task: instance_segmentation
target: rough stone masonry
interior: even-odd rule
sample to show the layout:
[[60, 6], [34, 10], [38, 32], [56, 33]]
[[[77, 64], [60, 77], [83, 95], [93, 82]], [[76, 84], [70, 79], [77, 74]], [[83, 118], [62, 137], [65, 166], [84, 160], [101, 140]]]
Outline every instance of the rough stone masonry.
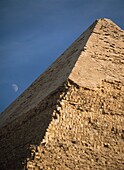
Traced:
[[31, 86], [8, 107], [0, 116], [0, 169], [3, 170], [124, 170], [124, 85], [124, 31], [109, 19], [98, 19], [55, 61], [36, 81], [33, 82]]

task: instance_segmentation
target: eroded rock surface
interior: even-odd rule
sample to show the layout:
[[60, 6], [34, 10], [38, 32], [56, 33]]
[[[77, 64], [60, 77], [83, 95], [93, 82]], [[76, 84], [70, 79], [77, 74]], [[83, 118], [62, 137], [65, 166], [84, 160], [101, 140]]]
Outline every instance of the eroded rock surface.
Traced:
[[1, 136], [0, 147], [1, 152], [0, 157], [0, 169], [5, 170], [23, 170], [79, 170], [95, 170], [123, 170], [124, 168], [124, 127], [123, 129], [124, 121], [124, 66], [124, 31], [119, 28], [118, 26], [108, 19], [99, 19], [92, 24], [46, 71], [14, 102], [2, 113], [0, 126], [1, 128], [0, 132]]

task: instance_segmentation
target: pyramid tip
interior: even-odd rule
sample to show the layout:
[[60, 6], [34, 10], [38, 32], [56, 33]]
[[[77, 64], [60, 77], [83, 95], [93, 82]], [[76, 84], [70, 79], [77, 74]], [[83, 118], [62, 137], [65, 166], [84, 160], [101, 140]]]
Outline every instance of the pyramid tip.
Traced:
[[96, 19], [96, 22], [113, 22], [111, 19], [107, 18], [100, 18]]
[[109, 24], [117, 27], [122, 30], [115, 22], [108, 18], [98, 18], [100, 19], [96, 19], [95, 23], [97, 24], [108, 25], [109, 25]]
[[111, 19], [107, 18], [98, 18], [97, 21], [106, 20], [107, 21], [111, 21]]

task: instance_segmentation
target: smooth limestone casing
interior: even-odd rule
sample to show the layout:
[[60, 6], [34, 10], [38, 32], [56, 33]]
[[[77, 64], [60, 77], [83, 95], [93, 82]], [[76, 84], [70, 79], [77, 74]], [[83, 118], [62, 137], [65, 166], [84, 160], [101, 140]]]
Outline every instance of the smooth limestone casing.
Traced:
[[9, 107], [4, 112], [1, 117], [1, 150], [0, 167], [3, 169], [41, 169], [45, 170], [50, 169], [68, 169], [78, 169], [113, 169], [124, 169], [123, 149], [124, 129], [123, 131], [124, 115], [123, 101], [124, 89], [124, 81], [123, 77], [124, 73], [123, 66], [124, 60], [124, 32], [116, 25], [111, 21], [107, 19], [99, 19], [92, 24], [72, 45], [71, 47], [67, 49], [57, 61], [43, 74]]

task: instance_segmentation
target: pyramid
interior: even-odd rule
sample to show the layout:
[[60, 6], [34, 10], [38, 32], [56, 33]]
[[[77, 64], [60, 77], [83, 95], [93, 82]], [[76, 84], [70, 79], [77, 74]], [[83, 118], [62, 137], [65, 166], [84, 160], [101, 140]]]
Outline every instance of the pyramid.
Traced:
[[3, 170], [79, 170], [92, 170], [96, 169], [103, 170], [120, 170], [124, 169], [124, 150], [123, 148], [124, 132], [123, 126], [124, 122], [124, 107], [123, 103], [124, 99], [124, 71], [123, 67], [124, 59], [124, 31], [109, 19], [98, 19], [50, 66], [47, 70], [32, 83], [30, 87], [23, 92], [0, 116], [0, 152], [0, 169]]

